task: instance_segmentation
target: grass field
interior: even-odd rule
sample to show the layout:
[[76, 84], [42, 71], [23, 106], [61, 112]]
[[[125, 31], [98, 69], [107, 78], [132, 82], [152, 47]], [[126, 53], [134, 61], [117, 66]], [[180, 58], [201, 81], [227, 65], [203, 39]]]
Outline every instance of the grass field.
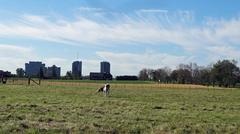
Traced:
[[[130, 81], [124, 80], [109, 80], [109, 82], [113, 84], [113, 83], [118, 84], [152, 84], [157, 82], [152, 81], [148, 81], [134, 80]], [[107, 81], [105, 80], [48, 80], [46, 81], [55, 82], [71, 82], [86, 83], [104, 83]]]
[[0, 85], [0, 133], [89, 133], [157, 133], [155, 134], [167, 133], [240, 133], [240, 89], [204, 89], [194, 88], [184, 89], [162, 88], [158, 88], [147, 89], [147, 87], [140, 87], [134, 88], [134, 86], [121, 88], [117, 86], [112, 88], [110, 97], [104, 97], [103, 94], [95, 94], [96, 85], [82, 85], [78, 86], [58, 85], [50, 85], [44, 84], [40, 86], [10, 85]]

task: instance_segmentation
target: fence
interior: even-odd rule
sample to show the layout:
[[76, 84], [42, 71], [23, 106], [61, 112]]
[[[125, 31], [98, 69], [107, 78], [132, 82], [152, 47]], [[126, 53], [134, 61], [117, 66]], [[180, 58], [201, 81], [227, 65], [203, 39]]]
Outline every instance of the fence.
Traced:
[[27, 78], [16, 78], [10, 77], [12, 78], [5, 78], [5, 83], [2, 84], [15, 85], [41, 85], [41, 79], [35, 78], [29, 78], [31, 77]]

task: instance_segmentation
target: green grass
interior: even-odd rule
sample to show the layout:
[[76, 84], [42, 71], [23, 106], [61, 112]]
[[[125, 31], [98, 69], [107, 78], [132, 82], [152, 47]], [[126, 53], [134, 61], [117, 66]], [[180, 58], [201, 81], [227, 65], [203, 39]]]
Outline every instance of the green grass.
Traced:
[[131, 81], [123, 80], [106, 80], [108, 81], [104, 80], [52, 80], [50, 79], [45, 81], [54, 82], [72, 82], [76, 83], [74, 82], [85, 83], [106, 83], [106, 82], [114, 84], [152, 84], [157, 82], [151, 81], [147, 81], [135, 80]]
[[95, 88], [89, 87], [76, 87], [54, 86], [26, 86], [0, 85], [0, 133], [89, 133], [176, 133], [240, 133], [240, 90], [236, 89], [221, 89], [223, 90], [207, 89], [200, 90], [198, 89], [153, 89], [149, 90], [145, 89], [112, 89], [110, 97], [104, 97], [103, 94], [95, 94]]

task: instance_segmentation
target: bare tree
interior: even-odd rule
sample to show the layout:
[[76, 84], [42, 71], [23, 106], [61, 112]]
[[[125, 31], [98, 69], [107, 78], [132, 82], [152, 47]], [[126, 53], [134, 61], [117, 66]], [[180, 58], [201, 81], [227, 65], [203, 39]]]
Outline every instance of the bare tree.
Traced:
[[147, 69], [142, 69], [139, 73], [139, 80], [145, 80], [143, 81], [149, 80], [148, 73]]

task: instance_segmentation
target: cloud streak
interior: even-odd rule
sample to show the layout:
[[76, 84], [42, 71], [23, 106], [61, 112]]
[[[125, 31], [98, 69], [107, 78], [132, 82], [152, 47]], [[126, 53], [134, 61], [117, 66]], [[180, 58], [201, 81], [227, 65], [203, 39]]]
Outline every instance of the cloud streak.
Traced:
[[98, 8], [86, 7], [81, 7], [80, 6], [79, 11], [84, 12], [102, 12], [105, 11], [101, 8]]
[[[80, 16], [75, 20], [71, 21], [59, 19], [53, 20], [46, 17], [31, 15], [24, 15], [19, 23], [0, 23], [0, 37], [15, 37], [30, 38], [74, 45], [81, 44], [100, 45], [105, 44], [112, 45], [121, 43], [128, 44], [150, 44], [159, 45], [169, 43], [182, 47], [186, 50], [195, 50], [202, 49], [206, 46], [210, 45], [217, 46], [231, 45], [237, 44], [240, 40], [240, 33], [237, 29], [240, 25], [240, 18], [233, 18], [229, 20], [211, 22], [207, 21], [202, 25], [187, 25], [193, 17], [188, 11], [182, 11], [175, 17], [169, 15], [171, 14], [163, 15], [155, 15], [151, 16], [143, 14], [138, 14], [130, 16], [123, 14], [118, 14], [116, 19], [111, 20], [105, 16], [101, 16], [106, 20], [103, 22]], [[158, 12], [163, 10], [148, 10], [142, 9], [141, 12]], [[182, 18], [179, 21], [175, 22], [174, 18], [178, 18]], [[91, 8], [87, 8], [85, 9], [92, 10]], [[162, 22], [165, 18], [166, 22]]]
[[[173, 13], [170, 11], [158, 9], [141, 9], [132, 14], [116, 13], [108, 13], [104, 10], [100, 8], [81, 7], [79, 10], [83, 13], [76, 16], [78, 17], [70, 20], [59, 18], [55, 18], [51, 16], [42, 16], [25, 14], [20, 16], [16, 21], [8, 22], [0, 22], [0, 37], [5, 38], [19, 38], [40, 40], [78, 46], [84, 45], [103, 46], [112, 46], [121, 44], [130, 45], [141, 45], [159, 47], [163, 45], [176, 46], [193, 56], [178, 56], [172, 55], [167, 52], [163, 54], [155, 53], [133, 54], [129, 53], [113, 53], [105, 51], [103, 52], [96, 52], [98, 57], [111, 61], [116, 69], [119, 70], [116, 74], [123, 73], [128, 67], [129, 73], [133, 72], [144, 67], [148, 67], [142, 65], [148, 65], [153, 68], [156, 68], [164, 65], [173, 67], [182, 62], [190, 62], [195, 57], [194, 54], [198, 52], [203, 52], [207, 55], [202, 56], [210, 61], [222, 58], [227, 58], [240, 59], [240, 48], [239, 44], [240, 40], [240, 31], [238, 30], [240, 26], [240, 17], [235, 17], [228, 19], [214, 19], [202, 20], [201, 24], [197, 23], [194, 23], [194, 13], [190, 11], [178, 11]], [[22, 47], [0, 44], [1, 55], [8, 55], [15, 51], [17, 55], [32, 54], [32, 49]], [[91, 17], [85, 17], [84, 12], [92, 13], [99, 12], [104, 13]], [[48, 63], [56, 62], [60, 64], [67, 59], [52, 59]], [[98, 63], [93, 58], [89, 64], [95, 65]], [[7, 62], [7, 57], [1, 60], [2, 61]], [[157, 64], [154, 62], [160, 59], [162, 60]], [[27, 56], [22, 58], [28, 59]], [[19, 63], [23, 61], [19, 59]], [[63, 66], [67, 66], [65, 63]]]
[[144, 68], [152, 68], [156, 69], [162, 67], [168, 66], [172, 68], [175, 68], [178, 64], [183, 63], [187, 63], [192, 61], [194, 57], [180, 56], [171, 55], [166, 53], [164, 53], [146, 52], [141, 54], [123, 53], [116, 53], [104, 51], [100, 51], [102, 52], [97, 52], [97, 55], [103, 59], [104, 59], [111, 62], [113, 70], [113, 74], [119, 75], [126, 74], [134, 74], [132, 75], [138, 74], [139, 70], [143, 69]]
[[14, 45], [6, 44], [0, 44], [0, 63], [1, 63], [0, 67], [1, 67], [0, 69], [14, 71], [19, 67], [22, 67], [28, 58], [29, 59], [35, 57], [34, 52], [33, 54], [33, 49], [31, 48], [22, 47]]
[[142, 9], [136, 12], [145, 13], [168, 13], [168, 10], [158, 9]]
[[[218, 24], [213, 28], [207, 25], [201, 26], [190, 26], [186, 27], [184, 23], [188, 23], [186, 22], [182, 23], [181, 20], [189, 21], [192, 19], [192, 15], [186, 11], [182, 11], [177, 15], [180, 19], [176, 22], [163, 22], [161, 21], [167, 17], [163, 16], [154, 15], [150, 17], [144, 14], [132, 16], [117, 14], [118, 19], [112, 20], [110, 18], [104, 17], [105, 22], [94, 20], [80, 16], [75, 21], [59, 20], [52, 20], [42, 16], [26, 15], [23, 16], [21, 22], [6, 24], [0, 23], [0, 36], [20, 37], [40, 39], [43, 40], [59, 42], [68, 44], [76, 44], [80, 43], [97, 44], [106, 43], [110, 44], [115, 43], [124, 43], [129, 44], [133, 43], [148, 44], [152, 44], [171, 43], [182, 46], [186, 49], [195, 47], [201, 45], [219, 45], [218, 42], [225, 44], [229, 42], [234, 43], [239, 42], [240, 32], [236, 28], [240, 26], [240, 18], [234, 18], [231, 20], [226, 20]], [[149, 10], [143, 9], [139, 12], [162, 12], [162, 10]], [[168, 19], [173, 16], [167, 15]], [[91, 8], [83, 8], [85, 9], [92, 10]], [[209, 22], [205, 23], [209, 25]]]

